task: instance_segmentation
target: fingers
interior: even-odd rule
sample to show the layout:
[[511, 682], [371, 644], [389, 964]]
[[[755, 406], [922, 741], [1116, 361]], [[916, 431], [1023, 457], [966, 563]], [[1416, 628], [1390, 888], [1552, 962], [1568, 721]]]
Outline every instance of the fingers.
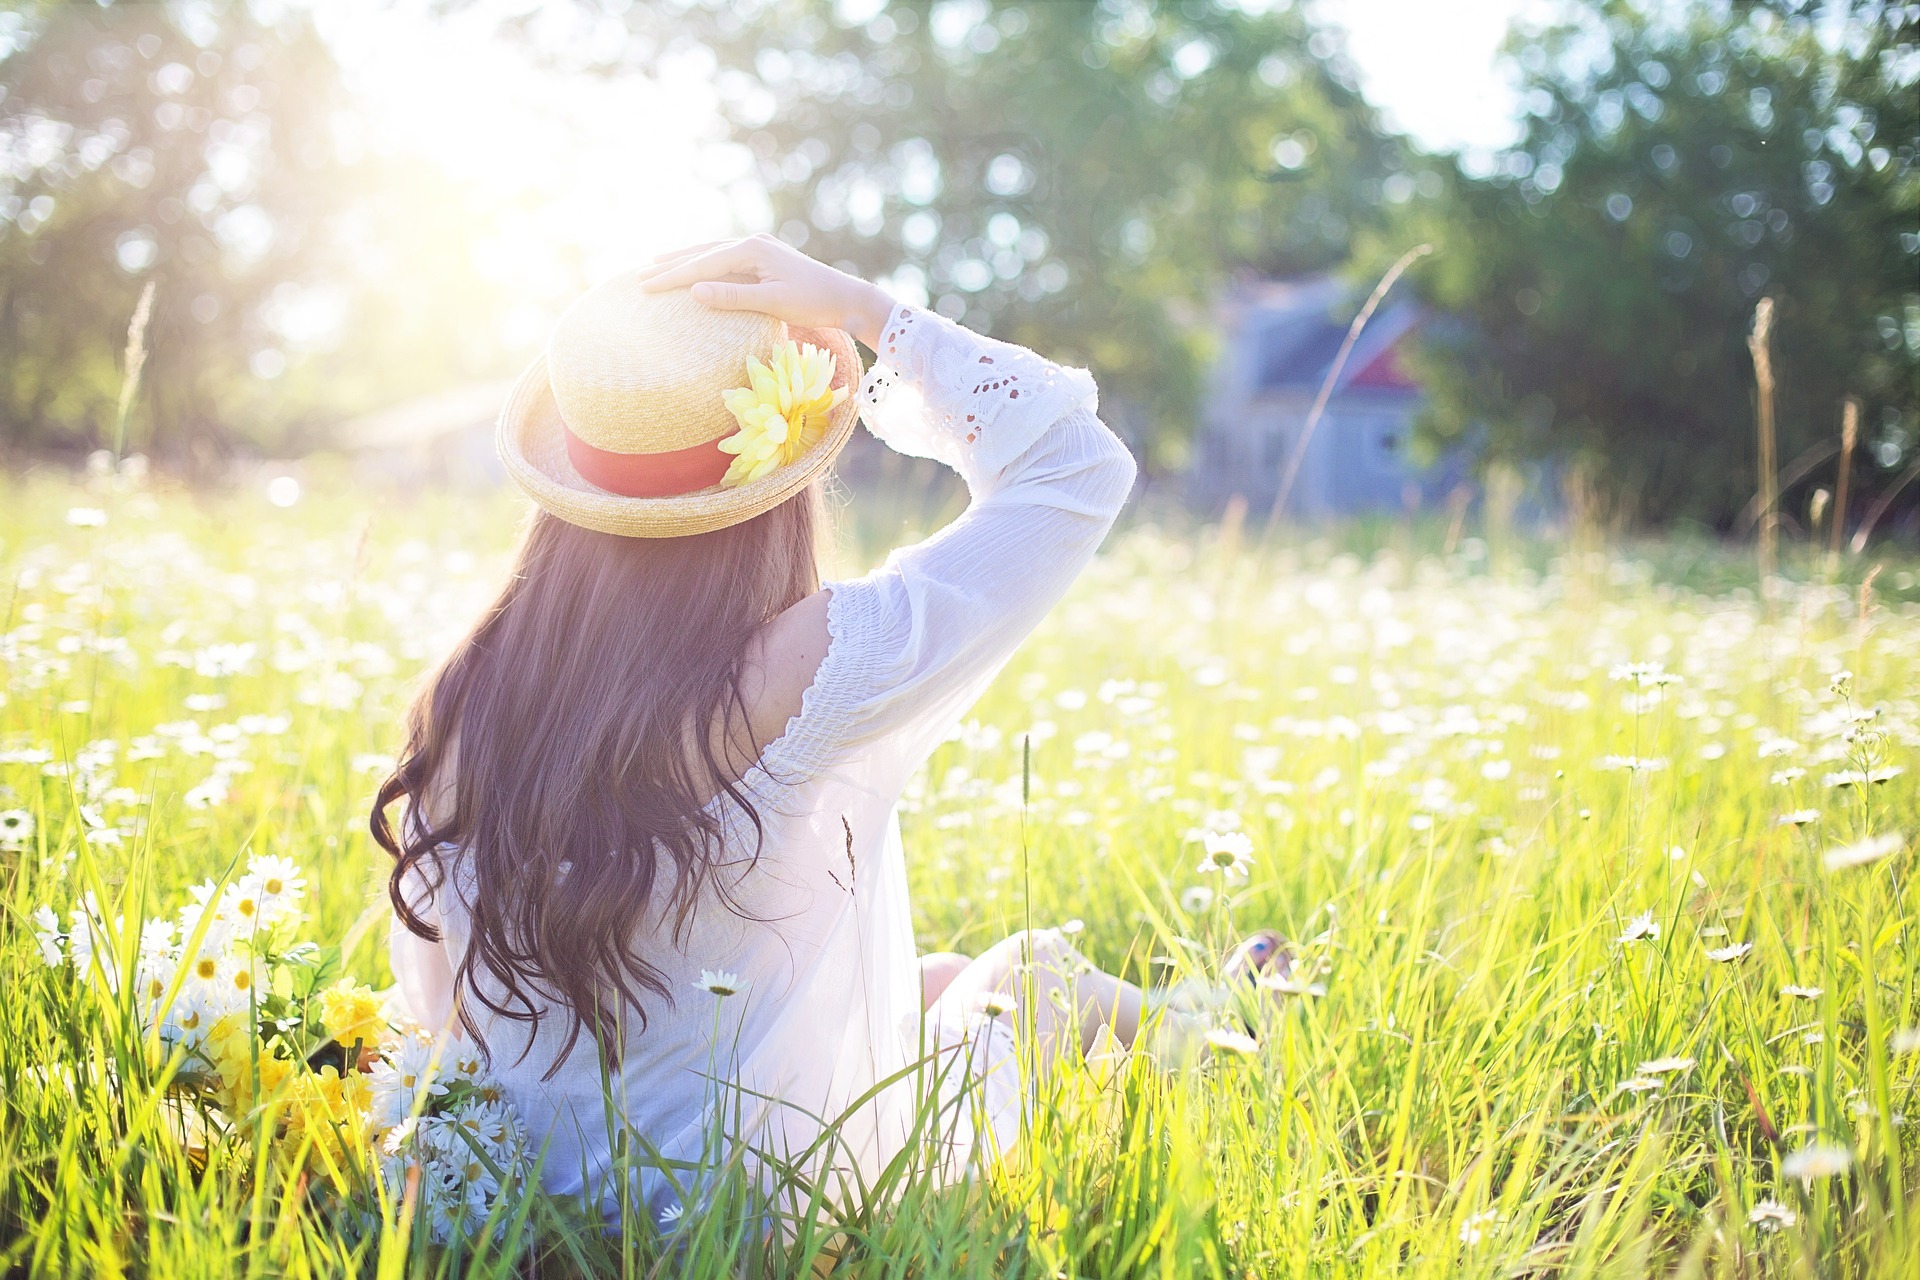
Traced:
[[648, 292], [688, 286], [697, 282], [744, 271], [754, 271], [759, 265], [758, 247], [751, 241], [735, 241], [643, 271], [639, 276]]
[[731, 242], [724, 240], [715, 240], [694, 245], [681, 247], [654, 255], [650, 261], [655, 264], [671, 263]]
[[728, 281], [703, 281], [692, 284], [691, 293], [694, 300], [714, 309], [759, 311], [778, 316], [779, 299], [783, 291], [778, 285], [766, 283], [743, 283]]

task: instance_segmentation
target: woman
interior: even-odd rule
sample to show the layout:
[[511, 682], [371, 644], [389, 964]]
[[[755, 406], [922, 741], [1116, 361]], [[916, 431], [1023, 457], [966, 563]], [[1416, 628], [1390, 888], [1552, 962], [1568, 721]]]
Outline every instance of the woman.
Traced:
[[[1019, 1135], [1020, 1092], [1012, 1026], [1033, 1027], [1039, 1062], [1082, 1049], [1102, 1026], [1129, 1045], [1141, 1031], [1142, 990], [1089, 967], [1055, 931], [1007, 939], [976, 958], [916, 955], [895, 804], [906, 782], [1091, 558], [1134, 483], [1134, 460], [1098, 418], [1091, 377], [970, 332], [763, 236], [688, 249], [588, 293], [564, 317], [504, 409], [498, 442], [507, 470], [537, 504], [507, 588], [414, 701], [404, 760], [380, 792], [372, 828], [393, 857], [394, 969], [408, 1006], [426, 1027], [459, 1028], [479, 1040], [546, 1156], [545, 1187], [615, 1203], [636, 1193], [656, 1215], [694, 1191], [684, 1168], [727, 1152], [760, 1169], [793, 1162], [814, 1178], [870, 1177], [906, 1144], [927, 1139], [930, 1062], [946, 1151], [1003, 1150]], [[816, 564], [821, 481], [858, 415], [893, 449], [953, 466], [972, 493], [964, 515], [863, 578], [821, 585]], [[879, 354], [863, 384], [852, 335]], [[1168, 1012], [1165, 1033], [1191, 1039], [1197, 1024]], [[1263, 937], [1246, 954], [1257, 966], [1272, 947]]]

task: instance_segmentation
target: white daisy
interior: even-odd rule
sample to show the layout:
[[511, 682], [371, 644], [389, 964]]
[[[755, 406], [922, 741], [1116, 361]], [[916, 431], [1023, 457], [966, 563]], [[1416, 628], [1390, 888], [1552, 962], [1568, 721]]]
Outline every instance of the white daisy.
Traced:
[[1253, 863], [1251, 838], [1242, 831], [1209, 831], [1203, 834], [1205, 853], [1197, 868], [1201, 874], [1222, 873], [1231, 881], [1248, 878]]
[[1869, 864], [1899, 851], [1904, 847], [1905, 839], [1901, 833], [1892, 832], [1866, 838], [1847, 845], [1834, 847], [1825, 852], [1822, 859], [1825, 869], [1831, 871]]
[[1686, 1056], [1669, 1056], [1642, 1062], [1638, 1068], [1638, 1074], [1644, 1076], [1656, 1076], [1684, 1072], [1692, 1068], [1697, 1063], [1694, 1058]]
[[1833, 1177], [1845, 1173], [1853, 1163], [1852, 1153], [1845, 1147], [1833, 1144], [1813, 1142], [1788, 1155], [1782, 1162], [1780, 1168], [1782, 1175], [1807, 1182], [1817, 1178]]
[[66, 961], [65, 943], [67, 935], [60, 929], [58, 917], [49, 906], [41, 905], [32, 914], [36, 939], [43, 962], [50, 967], [57, 967]]
[[1814, 1000], [1824, 994], [1824, 988], [1817, 986], [1805, 986], [1794, 984], [1790, 984], [1782, 987], [1780, 992], [1782, 996], [1799, 999]]
[[1753, 943], [1738, 943], [1715, 949], [1711, 949], [1706, 952], [1707, 959], [1716, 963], [1732, 963], [1741, 960], [1753, 950]]
[[1230, 1029], [1216, 1028], [1208, 1031], [1205, 1036], [1206, 1043], [1216, 1055], [1235, 1057], [1244, 1059], [1252, 1057], [1258, 1052], [1259, 1044], [1253, 1037]]
[[1488, 1210], [1471, 1216], [1462, 1223], [1459, 1233], [1461, 1243], [1470, 1247], [1479, 1245], [1484, 1239], [1489, 1229], [1498, 1224], [1503, 1219], [1497, 1210]]
[[700, 977], [694, 981], [693, 986], [723, 999], [742, 992], [747, 985], [739, 975], [723, 970], [718, 971], [702, 969]]
[[1762, 1231], [1771, 1232], [1791, 1227], [1798, 1221], [1795, 1211], [1776, 1200], [1769, 1198], [1756, 1203], [1747, 1218], [1749, 1224]]
[[432, 1069], [435, 1047], [434, 1043], [407, 1036], [393, 1049], [383, 1053], [381, 1060], [374, 1064], [368, 1078], [371, 1096], [370, 1116], [376, 1129], [392, 1129], [402, 1125], [414, 1111], [421, 1098], [423, 1094], [429, 1099], [447, 1094], [447, 1087]]
[[1624, 944], [1644, 940], [1657, 940], [1661, 932], [1661, 926], [1654, 918], [1653, 914], [1650, 910], [1633, 917], [1617, 940]]
[[0, 810], [0, 849], [15, 850], [24, 848], [32, 839], [36, 826], [33, 814], [25, 809]]
[[1016, 998], [1008, 993], [993, 991], [984, 992], [978, 999], [977, 1006], [979, 1012], [989, 1018], [996, 1018], [1013, 1012], [1017, 1006]]

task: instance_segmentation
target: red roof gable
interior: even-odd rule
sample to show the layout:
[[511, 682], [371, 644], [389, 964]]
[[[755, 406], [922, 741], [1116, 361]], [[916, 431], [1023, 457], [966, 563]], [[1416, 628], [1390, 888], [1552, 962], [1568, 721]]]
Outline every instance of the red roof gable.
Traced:
[[1346, 385], [1357, 388], [1415, 391], [1419, 389], [1401, 353], [1406, 339], [1404, 335], [1349, 378]]

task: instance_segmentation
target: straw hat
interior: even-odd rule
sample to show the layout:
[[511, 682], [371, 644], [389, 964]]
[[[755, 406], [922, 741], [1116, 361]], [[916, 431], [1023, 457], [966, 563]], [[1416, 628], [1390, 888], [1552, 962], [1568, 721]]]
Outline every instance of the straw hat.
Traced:
[[[714, 310], [693, 300], [687, 289], [648, 293], [630, 273], [598, 286], [577, 300], [558, 321], [545, 354], [535, 359], [515, 385], [499, 420], [496, 445], [508, 475], [548, 513], [582, 527], [627, 537], [674, 537], [709, 532], [753, 518], [793, 496], [824, 472], [850, 436], [858, 412], [856, 390], [862, 371], [858, 349], [843, 330], [795, 328], [760, 312]], [[740, 427], [722, 400], [726, 391], [748, 385], [749, 358], [768, 363], [777, 347], [790, 340], [819, 346], [834, 358], [833, 385], [848, 390], [819, 439], [795, 460], [734, 488], [719, 485], [732, 457], [717, 446]]]

